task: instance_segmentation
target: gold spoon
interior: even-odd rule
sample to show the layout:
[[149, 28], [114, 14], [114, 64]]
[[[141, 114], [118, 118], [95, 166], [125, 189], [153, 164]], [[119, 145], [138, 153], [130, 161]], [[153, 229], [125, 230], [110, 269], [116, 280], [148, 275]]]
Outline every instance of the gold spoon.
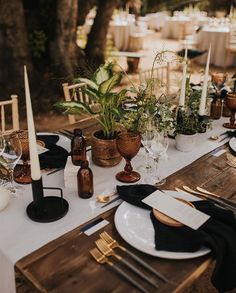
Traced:
[[214, 140], [218, 140], [219, 138], [219, 136], [217, 135], [213, 135], [209, 137], [209, 139]]
[[107, 195], [103, 194], [104, 195], [98, 195], [96, 198], [97, 201], [101, 203], [105, 203], [111, 200], [110, 199], [110, 198], [118, 193], [115, 191]]

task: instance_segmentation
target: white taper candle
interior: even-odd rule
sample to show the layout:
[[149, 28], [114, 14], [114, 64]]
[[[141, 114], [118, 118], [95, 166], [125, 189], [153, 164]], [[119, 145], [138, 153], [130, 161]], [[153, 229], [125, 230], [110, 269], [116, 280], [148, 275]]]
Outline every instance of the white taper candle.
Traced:
[[201, 116], [205, 115], [206, 100], [207, 94], [208, 82], [209, 68], [210, 64], [211, 48], [211, 44], [208, 51], [207, 61], [205, 69], [204, 79], [203, 84], [201, 97], [200, 102], [199, 111], [199, 115]]
[[187, 52], [188, 50], [186, 45], [185, 51], [183, 68], [183, 75], [182, 79], [180, 95], [179, 102], [179, 106], [184, 106], [185, 104], [186, 87], [187, 70]]
[[32, 107], [30, 95], [29, 85], [27, 71], [26, 66], [24, 66], [24, 75], [25, 95], [26, 102], [27, 122], [28, 127], [29, 147], [30, 156], [31, 170], [31, 176], [33, 180], [39, 180], [41, 177], [40, 167], [38, 154], [37, 149], [37, 144], [36, 139], [34, 122], [33, 117]]

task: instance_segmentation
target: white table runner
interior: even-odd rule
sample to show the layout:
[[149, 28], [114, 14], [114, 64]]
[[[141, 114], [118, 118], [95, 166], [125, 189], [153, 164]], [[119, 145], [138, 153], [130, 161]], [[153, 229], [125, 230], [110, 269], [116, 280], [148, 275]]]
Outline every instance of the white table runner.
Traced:
[[[97, 194], [114, 189], [115, 186], [123, 184], [115, 180], [115, 174], [124, 168], [124, 159], [120, 164], [112, 168], [102, 168], [91, 164], [94, 176], [94, 182], [95, 192], [93, 197], [85, 200], [78, 197], [77, 192], [76, 183], [72, 179], [71, 188], [64, 188], [64, 197], [69, 203], [69, 212], [65, 217], [55, 222], [49, 223], [37, 223], [30, 220], [27, 216], [25, 210], [27, 206], [32, 200], [31, 186], [20, 186], [21, 192], [17, 198], [12, 198], [7, 208], [0, 213], [0, 279], [1, 293], [15, 293], [14, 265], [18, 260], [53, 240], [104, 212], [119, 204], [120, 201], [114, 203], [105, 208], [101, 208], [101, 204], [97, 203], [95, 199]], [[175, 149], [174, 144], [174, 140], [170, 139], [169, 147], [167, 152], [168, 156], [168, 160], [160, 160], [159, 165], [159, 170], [162, 176], [167, 176], [186, 166], [205, 154], [226, 142], [219, 143], [208, 139], [211, 135], [219, 134], [227, 130], [221, 126], [223, 122], [228, 121], [228, 118], [224, 118], [213, 123], [213, 129], [203, 134], [199, 134], [196, 148], [191, 152], [183, 153]], [[43, 177], [44, 186], [64, 186], [64, 177], [63, 170], [59, 172], [48, 176]], [[133, 169], [139, 169], [144, 163], [145, 157], [143, 148], [132, 161]]]

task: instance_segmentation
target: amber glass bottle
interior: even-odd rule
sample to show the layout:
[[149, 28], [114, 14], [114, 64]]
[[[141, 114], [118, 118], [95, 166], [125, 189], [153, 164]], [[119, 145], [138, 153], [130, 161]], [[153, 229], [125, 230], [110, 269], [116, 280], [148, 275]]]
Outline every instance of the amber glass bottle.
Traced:
[[79, 197], [84, 198], [90, 198], [93, 194], [93, 175], [92, 171], [89, 167], [88, 161], [86, 160], [87, 161], [83, 161], [77, 175], [78, 193]]
[[74, 136], [71, 142], [71, 155], [72, 163], [75, 165], [80, 166], [82, 162], [86, 160], [86, 143], [85, 139], [82, 134], [82, 130], [78, 128], [76, 129], [74, 129]]
[[222, 100], [219, 98], [221, 97], [215, 96], [212, 101], [211, 104], [211, 111], [210, 115], [212, 119], [216, 120], [221, 118], [222, 112]]

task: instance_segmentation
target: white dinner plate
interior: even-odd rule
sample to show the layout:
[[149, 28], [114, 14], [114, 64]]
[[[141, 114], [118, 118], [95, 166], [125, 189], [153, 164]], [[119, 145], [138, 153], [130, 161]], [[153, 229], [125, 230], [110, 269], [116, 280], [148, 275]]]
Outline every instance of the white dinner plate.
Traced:
[[[118, 232], [125, 241], [135, 248], [143, 252], [157, 257], [169, 259], [187, 259], [199, 257], [207, 254], [211, 252], [210, 248], [204, 247], [200, 248], [198, 251], [190, 253], [188, 252], [173, 252], [157, 250], [155, 249], [154, 236], [154, 230], [153, 225], [150, 218], [150, 211], [132, 205], [124, 201], [118, 208], [115, 214], [115, 225]], [[195, 197], [187, 194], [181, 193], [175, 191], [171, 191], [167, 194], [177, 197], [182, 198], [186, 200], [193, 201], [200, 199]]]
[[229, 144], [230, 148], [236, 153], [236, 138], [234, 137], [230, 139]]
[[56, 135], [60, 138], [59, 139], [56, 144], [59, 146], [63, 147], [65, 149], [69, 152], [70, 152], [70, 147], [71, 149], [70, 143], [71, 145], [71, 140], [68, 138], [66, 136], [55, 133], [45, 132], [39, 132], [36, 134], [41, 135]]

